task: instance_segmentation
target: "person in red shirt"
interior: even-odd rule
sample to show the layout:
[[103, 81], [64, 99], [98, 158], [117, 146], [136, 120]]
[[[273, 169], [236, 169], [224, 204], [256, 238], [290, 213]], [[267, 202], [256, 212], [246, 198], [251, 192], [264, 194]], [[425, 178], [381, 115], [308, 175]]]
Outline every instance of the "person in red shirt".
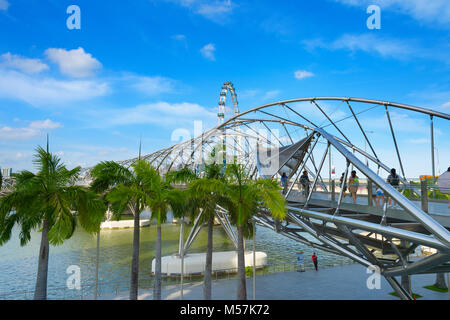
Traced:
[[314, 262], [314, 266], [316, 270], [317, 272], [318, 270], [318, 258], [315, 252], [314, 251], [312, 258], [313, 264]]

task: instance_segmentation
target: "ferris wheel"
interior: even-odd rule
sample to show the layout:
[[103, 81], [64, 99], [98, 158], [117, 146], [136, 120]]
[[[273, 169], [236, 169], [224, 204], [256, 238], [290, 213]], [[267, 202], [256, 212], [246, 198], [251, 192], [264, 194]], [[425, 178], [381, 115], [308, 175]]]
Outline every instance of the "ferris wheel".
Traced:
[[226, 101], [227, 93], [229, 92], [231, 96], [233, 104], [234, 110], [234, 116], [238, 116], [239, 114], [239, 109], [237, 97], [236, 92], [234, 86], [232, 82], [226, 81], [222, 87], [222, 89], [220, 95], [219, 105], [218, 120], [218, 124], [220, 125], [224, 123], [225, 121], [225, 116], [227, 112], [226, 105]]

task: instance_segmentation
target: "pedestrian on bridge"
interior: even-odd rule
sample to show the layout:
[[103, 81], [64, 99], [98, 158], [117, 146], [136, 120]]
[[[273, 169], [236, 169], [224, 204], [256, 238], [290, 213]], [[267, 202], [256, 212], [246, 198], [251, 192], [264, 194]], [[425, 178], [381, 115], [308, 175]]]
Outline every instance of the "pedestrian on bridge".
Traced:
[[314, 251], [312, 258], [312, 260], [314, 264], [315, 270], [318, 271], [318, 258], [315, 252]]
[[283, 194], [285, 194], [287, 190], [288, 184], [288, 178], [285, 172], [284, 171], [281, 177], [281, 182], [283, 189]]
[[373, 185], [375, 186], [375, 193], [376, 197], [375, 200], [376, 206], [384, 206], [384, 193], [382, 189], [377, 185]]
[[[396, 169], [394, 168], [391, 169], [391, 174], [389, 175], [388, 176], [386, 181], [391, 184], [391, 186], [395, 188], [397, 190], [399, 190], [399, 186], [400, 178], [396, 173]], [[388, 201], [389, 203], [390, 208], [391, 206], [391, 201], [392, 201], [391, 197], [389, 197]], [[394, 205], [391, 207], [396, 207], [397, 205], [396, 201], [394, 199]]]
[[353, 204], [356, 204], [357, 194], [357, 193], [359, 186], [359, 179], [357, 175], [356, 176], [356, 171], [352, 171], [351, 174], [351, 175], [348, 181], [349, 188], [349, 192], [351, 193], [353, 200]]
[[308, 172], [305, 170], [302, 175], [300, 179], [300, 183], [301, 183], [306, 199], [308, 197], [310, 190], [310, 181], [308, 176]]

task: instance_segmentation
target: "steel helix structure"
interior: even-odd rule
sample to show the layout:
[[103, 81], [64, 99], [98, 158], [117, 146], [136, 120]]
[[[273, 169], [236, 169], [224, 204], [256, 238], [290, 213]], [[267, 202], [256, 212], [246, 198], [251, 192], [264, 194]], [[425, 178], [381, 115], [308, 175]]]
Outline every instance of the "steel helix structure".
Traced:
[[[445, 200], [428, 198], [428, 194], [440, 193], [437, 188], [430, 191], [410, 181], [409, 171], [418, 160], [423, 168], [431, 169], [433, 183], [436, 176], [435, 141], [438, 134], [440, 141], [450, 141], [450, 115], [429, 109], [398, 103], [371, 99], [344, 97], [310, 97], [278, 101], [239, 112], [234, 86], [228, 81], [221, 89], [219, 107], [219, 125], [191, 139], [141, 157], [149, 162], [162, 173], [187, 167], [200, 169], [208, 155], [219, 146], [219, 156], [228, 159], [223, 163], [238, 162], [243, 164], [251, 179], [266, 178], [278, 179], [285, 172], [289, 180], [283, 192], [288, 202], [288, 213], [285, 221], [275, 221], [263, 207], [254, 218], [255, 223], [308, 246], [347, 257], [364, 266], [377, 269], [402, 299], [413, 299], [411, 292], [398, 278], [416, 274], [450, 272], [450, 211]], [[420, 160], [405, 146], [405, 135], [398, 132], [413, 129], [427, 142]], [[352, 171], [357, 171], [362, 183], [356, 201], [346, 198], [347, 181]], [[217, 218], [235, 244], [236, 239], [225, 209], [217, 207]], [[180, 244], [180, 252], [186, 252], [202, 227], [197, 219], [186, 242]], [[229, 120], [224, 118], [227, 92], [231, 92], [235, 113]], [[393, 186], [385, 180], [393, 167], [399, 168], [399, 187]], [[305, 170], [311, 179], [309, 186], [305, 191], [299, 179]], [[411, 256], [419, 248], [429, 248], [430, 255]], [[336, 165], [342, 167], [342, 181], [332, 174]], [[375, 190], [381, 192], [383, 203], [374, 204]], [[119, 162], [124, 165], [131, 165], [137, 158]], [[399, 206], [388, 207], [388, 198]], [[384, 137], [371, 138], [371, 134]]]

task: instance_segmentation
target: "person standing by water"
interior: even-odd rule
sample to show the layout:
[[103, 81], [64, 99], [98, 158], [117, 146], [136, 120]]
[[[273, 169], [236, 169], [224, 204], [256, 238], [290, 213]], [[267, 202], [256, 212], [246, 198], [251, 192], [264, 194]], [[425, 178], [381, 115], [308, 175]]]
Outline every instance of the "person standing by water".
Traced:
[[314, 251], [312, 258], [312, 260], [314, 264], [315, 270], [318, 271], [318, 258], [315, 252]]
[[300, 182], [302, 186], [305, 197], [308, 197], [310, 190], [310, 181], [308, 176], [308, 172], [305, 170], [302, 175], [300, 179]]
[[353, 204], [356, 204], [357, 193], [359, 185], [359, 179], [357, 175], [356, 176], [356, 171], [352, 171], [351, 174], [351, 175], [348, 181], [349, 188], [349, 192], [351, 193], [353, 200]]
[[438, 186], [439, 188], [443, 188], [445, 189], [441, 189], [440, 192], [445, 195], [449, 199], [448, 206], [450, 209], [450, 166], [447, 171], [441, 175], [438, 179]]

